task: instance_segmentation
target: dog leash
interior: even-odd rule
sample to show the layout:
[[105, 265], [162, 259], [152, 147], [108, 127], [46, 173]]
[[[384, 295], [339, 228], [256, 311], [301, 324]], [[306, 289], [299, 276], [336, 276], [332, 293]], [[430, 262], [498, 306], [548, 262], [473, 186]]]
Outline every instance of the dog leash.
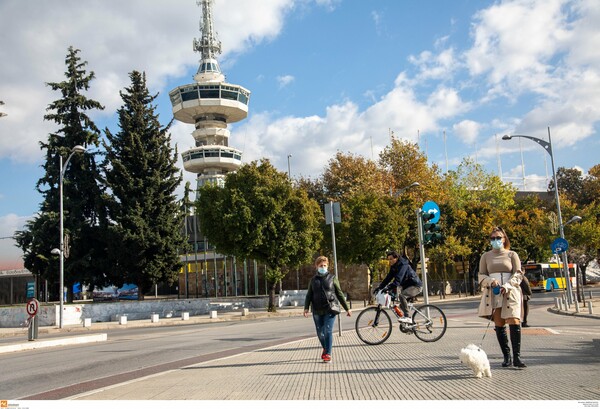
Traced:
[[490, 319], [487, 326], [482, 338], [481, 343], [480, 341], [479, 347], [482, 348], [482, 344], [489, 329], [489, 327], [493, 321], [493, 317], [495, 309], [494, 307], [492, 310], [492, 312], [490, 318]]

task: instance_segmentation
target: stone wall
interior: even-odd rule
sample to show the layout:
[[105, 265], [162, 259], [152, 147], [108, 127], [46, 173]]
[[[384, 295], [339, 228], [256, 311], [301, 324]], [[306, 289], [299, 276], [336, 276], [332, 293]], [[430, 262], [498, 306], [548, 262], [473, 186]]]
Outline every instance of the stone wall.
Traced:
[[[351, 300], [358, 301], [369, 299], [369, 275], [367, 265], [351, 265], [347, 266], [338, 262], [338, 275], [342, 290]], [[314, 276], [315, 272], [313, 265], [306, 265], [296, 269], [292, 269], [282, 281], [282, 289], [287, 291], [292, 290], [307, 290], [310, 280]], [[330, 269], [333, 270], [333, 266], [330, 261]]]
[[[161, 300], [129, 301], [94, 303], [68, 304], [63, 306], [63, 325], [82, 325], [85, 318], [90, 318], [92, 322], [101, 322], [118, 321], [117, 316], [126, 315], [129, 320], [150, 319], [150, 314], [158, 314], [160, 318], [180, 317], [182, 312], [188, 312], [190, 316], [209, 314], [210, 311], [228, 311], [246, 308], [250, 309], [267, 308], [268, 302], [268, 297], [230, 297], [224, 298]], [[25, 305], [0, 308], [0, 328], [14, 328], [23, 327], [28, 316], [25, 309]], [[41, 304], [38, 316], [38, 322], [40, 326], [58, 326], [60, 305], [50, 304]]]

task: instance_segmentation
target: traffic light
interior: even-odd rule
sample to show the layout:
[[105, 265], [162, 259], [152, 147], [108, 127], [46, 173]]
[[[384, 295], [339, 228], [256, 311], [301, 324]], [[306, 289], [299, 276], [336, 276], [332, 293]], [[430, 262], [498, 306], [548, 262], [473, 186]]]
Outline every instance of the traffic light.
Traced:
[[437, 223], [432, 223], [429, 221], [435, 217], [435, 213], [422, 213], [423, 239], [423, 244], [434, 244], [442, 241], [442, 235], [440, 232], [440, 227]]

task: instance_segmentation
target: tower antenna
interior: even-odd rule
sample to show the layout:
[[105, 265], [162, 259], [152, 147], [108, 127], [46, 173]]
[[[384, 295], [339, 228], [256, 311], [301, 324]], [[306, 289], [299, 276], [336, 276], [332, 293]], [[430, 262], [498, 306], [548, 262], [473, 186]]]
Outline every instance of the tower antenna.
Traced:
[[213, 26], [213, 11], [212, 13], [213, 0], [197, 0], [196, 4], [202, 8], [202, 17], [199, 28], [202, 36], [199, 40], [194, 37], [193, 44], [193, 50], [199, 52], [201, 56], [199, 68], [194, 78], [198, 82], [223, 82], [225, 78], [220, 68], [216, 58], [221, 52], [221, 42], [217, 39], [217, 34]]
[[194, 51], [200, 52], [203, 60], [206, 59], [213, 59], [221, 53], [221, 42], [218, 40], [216, 32], [213, 25], [212, 6], [213, 0], [197, 0], [197, 5], [202, 7], [202, 19], [200, 23], [201, 40], [194, 38], [193, 47]]

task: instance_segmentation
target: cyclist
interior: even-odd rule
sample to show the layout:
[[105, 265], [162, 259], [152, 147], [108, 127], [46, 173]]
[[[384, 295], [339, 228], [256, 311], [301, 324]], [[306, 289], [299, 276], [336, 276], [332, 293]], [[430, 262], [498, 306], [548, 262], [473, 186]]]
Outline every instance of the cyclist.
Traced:
[[[400, 257], [396, 251], [391, 251], [387, 253], [387, 258], [390, 264], [390, 269], [388, 274], [378, 287], [374, 291], [374, 293], [383, 289], [389, 284], [390, 293], [396, 294], [400, 302], [400, 306], [403, 312], [403, 317], [400, 318], [400, 321], [406, 323], [412, 323], [412, 319], [408, 317], [408, 306], [406, 297], [414, 297], [422, 292], [422, 283], [416, 273], [410, 265], [408, 259], [404, 256]], [[397, 290], [399, 286], [400, 291]]]

